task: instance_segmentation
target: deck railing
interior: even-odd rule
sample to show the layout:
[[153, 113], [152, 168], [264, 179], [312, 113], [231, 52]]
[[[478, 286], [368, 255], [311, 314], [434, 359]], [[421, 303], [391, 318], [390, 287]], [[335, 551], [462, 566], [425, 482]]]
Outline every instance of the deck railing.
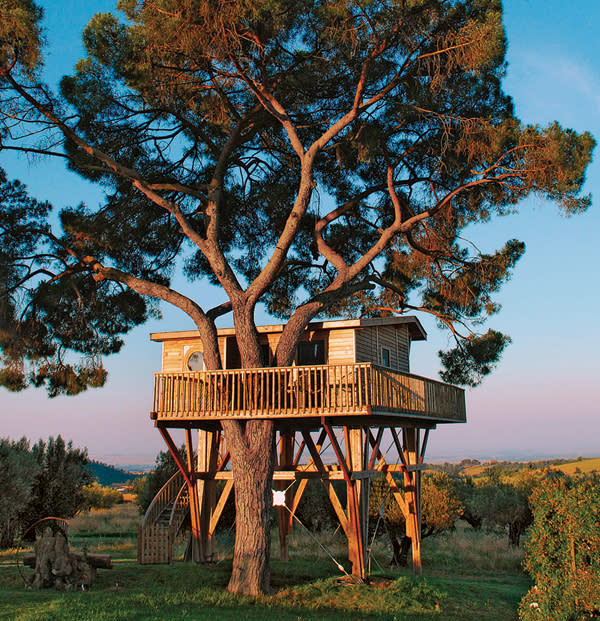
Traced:
[[273, 418], [362, 414], [405, 414], [459, 422], [465, 420], [464, 391], [457, 387], [426, 378], [367, 363], [342, 365], [301, 366], [227, 370], [186, 373], [156, 373], [155, 380], [153, 416], [160, 420], [187, 419], [251, 418]]

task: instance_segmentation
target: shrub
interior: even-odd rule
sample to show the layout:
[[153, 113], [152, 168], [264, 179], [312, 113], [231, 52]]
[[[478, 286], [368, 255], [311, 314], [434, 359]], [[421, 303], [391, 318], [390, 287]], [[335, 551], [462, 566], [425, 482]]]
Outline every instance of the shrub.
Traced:
[[133, 480], [132, 485], [133, 490], [133, 494], [137, 496], [136, 502], [140, 505], [140, 498], [144, 491], [148, 479], [148, 475], [144, 475]]
[[568, 621], [594, 617], [600, 615], [600, 477], [594, 476], [573, 478], [555, 476], [545, 479], [531, 495], [531, 503], [534, 519], [526, 549], [525, 568], [536, 583], [522, 600], [519, 611], [520, 619], [552, 619], [556, 621]]
[[84, 498], [82, 507], [88, 510], [93, 508], [98, 509], [105, 509], [110, 508], [117, 504], [124, 502], [123, 494], [114, 488], [103, 486], [95, 482], [90, 485], [85, 486], [83, 489], [83, 494]]
[[[297, 510], [296, 515], [302, 524], [311, 532], [317, 532], [327, 530], [334, 530], [338, 527], [339, 523], [338, 519], [329, 498], [326, 490], [321, 481], [315, 480], [309, 480]], [[344, 503], [345, 497], [345, 485], [335, 482], [334, 486], [339, 497]]]

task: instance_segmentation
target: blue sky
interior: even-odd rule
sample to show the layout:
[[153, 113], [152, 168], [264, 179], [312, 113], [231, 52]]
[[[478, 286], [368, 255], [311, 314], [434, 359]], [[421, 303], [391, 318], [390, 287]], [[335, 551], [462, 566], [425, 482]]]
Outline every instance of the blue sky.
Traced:
[[[489, 325], [511, 335], [513, 341], [494, 374], [478, 388], [467, 391], [468, 425], [445, 425], [431, 434], [428, 450], [430, 459], [527, 457], [600, 454], [600, 389], [598, 355], [600, 347], [600, 277], [598, 273], [600, 262], [600, 167], [595, 160], [588, 170], [586, 191], [593, 193], [593, 204], [588, 213], [568, 219], [559, 215], [555, 206], [533, 198], [524, 205], [519, 215], [499, 219], [471, 231], [471, 236], [483, 250], [495, 248], [514, 236], [526, 242], [527, 252], [498, 298], [504, 307]], [[73, 398], [48, 399], [43, 389], [16, 394], [0, 391], [0, 436], [39, 438], [60, 434], [80, 446], [87, 446], [92, 457], [120, 463], [151, 463], [163, 443], [149, 419], [152, 391], [152, 374], [160, 368], [160, 346], [149, 342], [150, 331], [190, 328], [189, 320], [179, 312], [165, 308], [163, 318], [132, 331], [121, 354], [105, 361], [110, 375], [107, 386]], [[517, 114], [523, 121], [543, 125], [555, 120], [578, 131], [589, 130], [600, 140], [600, 58], [596, 36], [600, 29], [600, 6], [597, 0], [581, 0], [573, 4], [561, 0], [505, 0], [505, 29], [509, 44], [505, 90], [514, 97]], [[44, 0], [49, 48], [45, 78], [53, 86], [82, 54], [80, 32], [94, 12], [113, 9], [114, 0]], [[10, 176], [22, 179], [36, 197], [50, 200], [57, 208], [82, 201], [92, 203], [100, 201], [99, 190], [64, 170], [63, 162], [2, 156], [0, 162]], [[447, 338], [430, 320], [422, 319], [430, 337], [427, 342], [413, 345], [412, 372], [437, 378], [437, 350], [447, 346]]]

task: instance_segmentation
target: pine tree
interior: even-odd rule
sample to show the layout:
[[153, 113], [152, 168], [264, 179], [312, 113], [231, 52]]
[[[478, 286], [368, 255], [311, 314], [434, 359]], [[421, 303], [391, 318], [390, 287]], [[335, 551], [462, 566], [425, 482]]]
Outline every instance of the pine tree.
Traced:
[[[2, 320], [3, 383], [13, 388], [46, 384], [51, 394], [72, 394], [105, 381], [102, 356], [119, 351], [124, 333], [147, 318], [162, 300], [186, 312], [198, 328], [208, 369], [221, 368], [214, 320], [231, 312], [243, 367], [261, 366], [254, 310], [259, 303], [287, 322], [275, 354], [276, 365], [291, 364], [304, 327], [316, 316], [428, 312], [453, 333], [457, 346], [442, 355], [446, 380], [476, 385], [492, 369], [509, 339], [495, 330], [476, 334], [481, 319], [499, 310], [493, 297], [523, 253], [524, 243], [510, 239], [498, 251], [485, 255], [463, 239], [469, 226], [518, 210], [521, 200], [532, 193], [554, 200], [566, 215], [585, 210], [590, 201], [579, 194], [594, 143], [589, 133], [578, 134], [555, 123], [545, 128], [523, 125], [514, 115], [511, 99], [502, 91], [506, 48], [500, 0], [386, 0], [376, 1], [302, 0], [120, 0], [121, 17], [106, 13], [94, 16], [82, 36], [88, 54], [61, 83], [60, 93], [53, 93], [39, 80], [41, 12], [31, 0], [5, 0], [0, 6], [0, 150], [15, 149], [65, 158], [70, 168], [106, 189], [104, 204], [67, 207], [59, 212], [60, 227], [50, 227], [49, 206], [25, 198], [1, 200], [0, 245], [16, 240], [0, 257]], [[269, 530], [274, 431], [271, 421], [224, 422], [236, 478], [237, 541], [230, 590], [254, 594], [269, 591]], [[213, 309], [203, 307], [202, 282], [219, 285], [225, 301]], [[172, 276], [180, 268], [196, 286], [191, 294], [171, 288]]]

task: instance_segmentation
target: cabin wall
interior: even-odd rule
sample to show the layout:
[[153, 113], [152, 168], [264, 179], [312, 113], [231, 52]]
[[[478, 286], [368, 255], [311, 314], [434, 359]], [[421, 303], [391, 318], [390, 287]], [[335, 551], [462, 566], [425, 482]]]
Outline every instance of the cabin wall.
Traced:
[[[180, 340], [167, 340], [162, 342], [162, 373], [188, 372], [186, 363], [188, 356], [194, 351], [203, 351], [201, 339], [193, 339], [187, 338]], [[260, 345], [269, 344], [269, 364], [271, 364], [280, 338], [282, 333], [263, 333], [259, 335]], [[232, 368], [232, 359], [228, 360], [226, 355], [227, 341], [236, 339], [233, 335], [218, 336], [218, 342], [221, 358], [226, 368]], [[317, 341], [321, 340], [325, 342], [325, 351], [328, 352], [329, 331], [323, 330], [307, 332], [303, 337], [302, 341]], [[336, 362], [353, 362], [351, 357], [340, 360], [342, 356], [348, 356], [349, 349], [346, 336], [345, 340], [340, 341], [334, 350], [334, 358]], [[229, 349], [231, 359], [231, 343]]]
[[[359, 328], [352, 327], [329, 330], [313, 330], [306, 332], [302, 339], [304, 341], [325, 341], [326, 364], [351, 364], [355, 362], [371, 362], [383, 365], [382, 348], [388, 348], [390, 355], [389, 367], [405, 372], [409, 372], [410, 335], [407, 325], [382, 325]], [[162, 371], [167, 373], [187, 371], [186, 358], [194, 351], [203, 351], [201, 339], [188, 338], [180, 340], [175, 339], [163, 341]], [[271, 364], [278, 343], [281, 336], [280, 332], [260, 333], [259, 338], [260, 344], [269, 344], [270, 356], [269, 364]], [[227, 360], [226, 351], [227, 339], [235, 339], [232, 335], [227, 336], [223, 335], [218, 338], [220, 354], [227, 368], [232, 368], [231, 360]]]
[[409, 372], [410, 337], [408, 327], [404, 325], [388, 326], [383, 325], [355, 329], [356, 353], [356, 362], [370, 362], [381, 365], [383, 364], [382, 353], [383, 348], [388, 349], [390, 356], [389, 367], [405, 372]]
[[163, 341], [162, 372], [168, 373], [179, 372], [183, 370], [183, 343], [175, 341]]
[[[163, 341], [162, 354], [162, 372], [169, 373], [188, 371], [186, 363], [188, 357], [192, 352], [197, 351], [203, 352], [202, 340], [198, 339], [172, 340]], [[224, 361], [226, 341], [225, 337], [219, 337], [218, 341], [219, 349], [222, 360]]]
[[329, 345], [327, 349], [327, 363], [331, 365], [338, 364], [351, 364], [355, 362], [355, 341], [354, 336], [355, 328], [331, 330], [329, 333]]

